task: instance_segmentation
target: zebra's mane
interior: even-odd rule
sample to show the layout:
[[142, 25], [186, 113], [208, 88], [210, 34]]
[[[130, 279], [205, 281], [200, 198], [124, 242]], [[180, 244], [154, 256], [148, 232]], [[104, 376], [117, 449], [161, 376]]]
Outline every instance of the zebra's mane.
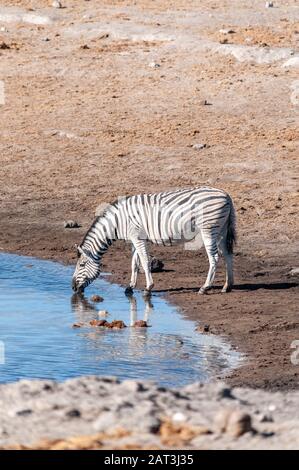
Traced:
[[88, 235], [99, 222], [102, 219], [106, 217], [106, 216], [110, 211], [112, 207], [117, 207], [118, 203], [118, 200], [115, 200], [115, 201], [107, 206], [101, 211], [97, 214], [89, 228], [85, 234], [83, 239], [80, 245], [81, 248], [84, 244]]

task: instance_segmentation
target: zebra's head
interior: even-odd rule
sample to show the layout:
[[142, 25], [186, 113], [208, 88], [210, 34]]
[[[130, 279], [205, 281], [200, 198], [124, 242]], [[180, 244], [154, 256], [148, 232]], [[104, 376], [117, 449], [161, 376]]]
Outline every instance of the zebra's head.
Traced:
[[77, 293], [83, 293], [84, 289], [92, 282], [97, 278], [100, 273], [100, 265], [99, 261], [95, 260], [90, 254], [83, 249], [79, 246], [77, 247], [78, 259], [77, 263], [72, 279], [72, 289]]

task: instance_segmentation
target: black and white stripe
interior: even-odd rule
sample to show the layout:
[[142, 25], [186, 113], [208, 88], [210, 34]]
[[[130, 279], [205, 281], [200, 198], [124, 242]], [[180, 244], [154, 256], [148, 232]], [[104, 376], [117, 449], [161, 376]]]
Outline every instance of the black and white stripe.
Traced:
[[198, 247], [201, 240], [206, 249], [209, 260], [210, 266], [206, 282], [200, 290], [202, 294], [211, 287], [213, 282], [220, 251], [224, 256], [226, 263], [226, 282], [222, 290], [226, 292], [231, 289], [233, 282], [232, 256], [233, 246], [236, 236], [234, 207], [230, 196], [222, 190], [206, 187], [186, 189], [153, 194], [144, 194], [121, 198], [108, 207], [94, 222], [86, 234], [82, 243], [78, 249], [79, 258], [73, 278], [73, 289], [83, 289], [98, 276], [102, 257], [114, 240], [124, 240], [131, 241], [133, 245], [132, 270], [130, 290], [136, 286], [138, 270], [140, 263], [144, 269], [146, 280], [146, 290], [150, 291], [153, 286], [153, 282], [149, 266], [149, 258], [147, 248], [148, 242], [160, 245], [170, 245], [198, 241]]

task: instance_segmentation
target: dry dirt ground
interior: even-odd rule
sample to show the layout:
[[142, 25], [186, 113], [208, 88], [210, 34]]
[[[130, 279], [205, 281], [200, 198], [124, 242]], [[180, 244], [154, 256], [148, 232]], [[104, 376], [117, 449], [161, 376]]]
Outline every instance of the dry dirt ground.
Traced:
[[[138, 1], [65, 1], [63, 9], [53, 9], [50, 1], [2, 1], [0, 11], [0, 182], [1, 218], [0, 249], [69, 262], [75, 262], [74, 243], [79, 241], [90, 224], [98, 204], [111, 201], [120, 195], [200, 185], [210, 185], [226, 189], [234, 199], [238, 215], [239, 242], [235, 258], [236, 288], [231, 294], [221, 295], [219, 287], [223, 281], [223, 264], [219, 269], [216, 288], [206, 296], [198, 296], [196, 291], [206, 274], [207, 264], [205, 254], [186, 251], [182, 248], [152, 249], [152, 253], [164, 260], [167, 271], [155, 275], [156, 291], [162, 291], [194, 319], [210, 325], [212, 332], [227, 336], [233, 345], [248, 355], [246, 363], [226, 379], [233, 385], [279, 389], [298, 388], [299, 365], [291, 364], [291, 342], [299, 339], [298, 296], [298, 277], [289, 275], [291, 269], [298, 267], [298, 220], [299, 8], [297, 0], [275, 3], [274, 8], [265, 8], [265, 1], [210, 0]], [[104, 258], [104, 270], [113, 272], [113, 280], [126, 284], [129, 278], [130, 248], [117, 243]], [[64, 219], [77, 219], [83, 226], [77, 230], [64, 230]], [[192, 147], [200, 143], [207, 145], [201, 150]]]

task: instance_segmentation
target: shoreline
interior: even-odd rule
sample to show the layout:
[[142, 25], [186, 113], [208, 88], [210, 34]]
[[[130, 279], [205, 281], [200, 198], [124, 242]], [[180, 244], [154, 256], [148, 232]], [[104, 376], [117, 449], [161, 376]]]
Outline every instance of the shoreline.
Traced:
[[[299, 325], [289, 318], [286, 324], [278, 323], [271, 294], [285, 296], [295, 312], [295, 299], [298, 289], [298, 283], [293, 279], [286, 278], [282, 280], [269, 275], [260, 285], [245, 277], [247, 272], [244, 267], [251, 268], [249, 259], [237, 253], [236, 259], [241, 269], [237, 268], [236, 287], [230, 294], [220, 294], [221, 281], [216, 281], [216, 288], [204, 297], [197, 294], [199, 276], [192, 274], [201, 266], [201, 278], [203, 280], [207, 264], [204, 253], [183, 252], [176, 248], [168, 248], [152, 247], [151, 253], [165, 262], [165, 272], [153, 274], [155, 283], [154, 292], [164, 295], [167, 301], [175, 305], [185, 316], [201, 325], [208, 324], [210, 333], [219, 336], [228, 342], [232, 349], [241, 353], [246, 359], [240, 366], [220, 378], [232, 386], [258, 388], [273, 390], [289, 390], [298, 388], [298, 366], [292, 365], [290, 359], [291, 349], [279, 351], [278, 363], [270, 359], [273, 354], [273, 342], [277, 351], [280, 343], [285, 344], [286, 338], [280, 334], [283, 330], [289, 338], [289, 345], [296, 337], [296, 333], [299, 329]], [[107, 280], [125, 287], [130, 277], [130, 247], [121, 241], [112, 246], [103, 259], [103, 271], [112, 273]], [[75, 251], [71, 249], [60, 249], [59, 244], [55, 248], [50, 246], [59, 239], [61, 243], [67, 232], [62, 228], [56, 231], [55, 240], [46, 247], [38, 245], [38, 240], [34, 244], [34, 249], [19, 249], [15, 246], [5, 252], [37, 257], [69, 264], [76, 263]], [[73, 245], [80, 240], [85, 231], [83, 227], [81, 229], [68, 231], [66, 236], [74, 241]], [[262, 301], [267, 309], [268, 324], [260, 322], [261, 309], [257, 314], [255, 303], [260, 306]], [[144, 275], [140, 274], [138, 280], [138, 288], [142, 288]], [[248, 311], [239, 316], [238, 312], [245, 305]], [[224, 275], [222, 264], [218, 273], [218, 279]], [[189, 270], [188, 281], [190, 285], [186, 287], [186, 274]], [[279, 362], [283, 363], [284, 367], [280, 369]], [[274, 325], [268, 321], [274, 318]], [[286, 362], [290, 363], [289, 369], [286, 366]], [[268, 290], [267, 285], [274, 288]], [[200, 261], [197, 265], [194, 259]]]

